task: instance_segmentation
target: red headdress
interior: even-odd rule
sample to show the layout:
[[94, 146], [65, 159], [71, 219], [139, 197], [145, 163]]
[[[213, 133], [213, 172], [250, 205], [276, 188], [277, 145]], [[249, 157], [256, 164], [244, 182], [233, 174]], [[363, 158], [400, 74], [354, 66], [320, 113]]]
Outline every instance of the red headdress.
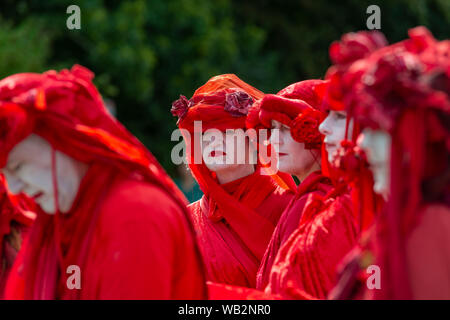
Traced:
[[[184, 136], [187, 147], [187, 158], [190, 170], [197, 181], [201, 189], [210, 200], [208, 217], [214, 221], [218, 221], [224, 218], [242, 237], [247, 237], [244, 241], [256, 257], [261, 257], [265, 249], [261, 244], [267, 243], [274, 226], [271, 222], [260, 216], [250, 207], [254, 208], [279, 186], [285, 189], [294, 188], [294, 183], [291, 177], [283, 174], [277, 174], [270, 176], [260, 176], [261, 182], [260, 188], [251, 187], [250, 192], [254, 193], [252, 203], [245, 205], [236, 200], [221, 187], [214, 175], [203, 162], [202, 156], [198, 154], [200, 148], [194, 146], [201, 144], [201, 133], [209, 129], [216, 129], [223, 131], [230, 129], [245, 129], [245, 123], [249, 108], [254, 101], [263, 97], [263, 93], [243, 81], [233, 74], [224, 74], [212, 78], [195, 92], [190, 100], [183, 96], [172, 104], [172, 114], [179, 117], [178, 124], [179, 128], [189, 131], [190, 137]], [[256, 234], [261, 234], [261, 230], [268, 230], [267, 241], [254, 236], [252, 229], [247, 227], [252, 225], [258, 230]], [[202, 132], [195, 132], [194, 121], [201, 121], [202, 127]], [[201, 162], [196, 164], [196, 153]], [[257, 166], [257, 171], [261, 169]], [[246, 222], [242, 222], [243, 218]]]
[[317, 85], [321, 84], [326, 86], [328, 82], [320, 80], [307, 80], [290, 85], [279, 92], [275, 95], [267, 94], [251, 108], [247, 121], [247, 127], [252, 128], [261, 128], [259, 127], [271, 128], [271, 121], [276, 120], [290, 127], [292, 136], [294, 140], [301, 143], [305, 143], [305, 148], [310, 149], [319, 149], [322, 143], [323, 138], [318, 129], [320, 123], [327, 115], [321, 110], [322, 104], [321, 98], [316, 93], [314, 89]]
[[[13, 75], [0, 81], [0, 148], [2, 152], [0, 158], [0, 167], [5, 166], [10, 149], [30, 134], [34, 133], [44, 138], [56, 149], [79, 161], [90, 164], [88, 175], [93, 177], [88, 188], [83, 181], [80, 191], [84, 194], [85, 200], [78, 208], [72, 208], [69, 219], [74, 220], [69, 230], [60, 230], [61, 217], [58, 209], [55, 216], [44, 214], [39, 215], [31, 232], [24, 256], [27, 262], [22, 271], [27, 283], [25, 297], [50, 299], [54, 298], [55, 286], [58, 270], [53, 264], [59, 264], [59, 269], [64, 271], [68, 261], [82, 266], [84, 254], [89, 246], [89, 237], [96, 222], [93, 212], [112, 176], [118, 172], [136, 173], [143, 179], [159, 186], [183, 209], [186, 203], [185, 198], [169, 178], [153, 156], [142, 144], [108, 113], [98, 92], [92, 82], [94, 75], [86, 68], [76, 65], [71, 70], [49, 71], [42, 74], [26, 73]], [[53, 171], [55, 171], [54, 152], [53, 154]], [[66, 245], [63, 253], [61, 242]], [[58, 189], [54, 181], [56, 194]]]

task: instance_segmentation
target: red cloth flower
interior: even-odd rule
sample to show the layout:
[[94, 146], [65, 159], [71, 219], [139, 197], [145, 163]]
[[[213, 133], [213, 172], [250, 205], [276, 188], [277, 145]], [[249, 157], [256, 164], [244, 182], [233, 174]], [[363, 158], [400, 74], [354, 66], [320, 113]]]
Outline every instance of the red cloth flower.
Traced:
[[252, 105], [254, 101], [250, 95], [243, 91], [234, 91], [236, 92], [227, 93], [225, 97], [225, 103], [224, 110], [229, 112], [233, 116], [238, 117], [249, 114], [249, 109]]
[[181, 121], [184, 118], [187, 113], [189, 108], [194, 104], [183, 95], [180, 95], [180, 98], [172, 103], [172, 105], [171, 112], [173, 116], [178, 116], [179, 120], [177, 121]]
[[305, 147], [309, 149], [317, 149], [320, 147], [323, 137], [320, 133], [318, 129], [320, 122], [320, 120], [308, 114], [299, 114], [291, 123], [291, 134], [294, 140], [305, 143]]

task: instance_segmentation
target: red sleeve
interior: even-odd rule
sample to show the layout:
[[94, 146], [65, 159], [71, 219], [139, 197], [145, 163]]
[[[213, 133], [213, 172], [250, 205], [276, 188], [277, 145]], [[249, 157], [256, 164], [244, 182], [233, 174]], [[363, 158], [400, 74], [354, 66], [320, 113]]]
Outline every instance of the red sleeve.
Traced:
[[199, 257], [196, 253], [196, 244], [183, 211], [173, 202], [169, 196], [155, 186], [134, 182], [127, 182], [112, 194], [103, 206], [100, 221], [100, 231], [97, 235], [93, 244], [92, 260], [91, 265], [85, 269], [93, 274], [87, 274], [85, 291], [99, 299], [198, 299], [205, 298], [205, 286], [201, 264]]

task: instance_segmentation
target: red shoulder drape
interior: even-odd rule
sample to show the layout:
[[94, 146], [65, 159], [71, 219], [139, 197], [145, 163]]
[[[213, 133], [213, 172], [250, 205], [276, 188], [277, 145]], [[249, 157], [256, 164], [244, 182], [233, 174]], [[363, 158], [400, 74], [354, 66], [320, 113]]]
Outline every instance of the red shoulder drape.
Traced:
[[298, 227], [303, 210], [308, 203], [309, 199], [315, 194], [323, 196], [332, 188], [330, 180], [322, 175], [318, 171], [311, 174], [298, 186], [296, 194], [284, 211], [277, 225], [261, 262], [257, 275], [257, 288], [262, 290], [266, 287], [271, 269], [278, 252], [283, 244], [286, 242], [289, 237]]
[[[248, 246], [248, 240], [252, 241], [260, 247], [262, 252], [267, 245], [269, 238], [262, 232], [269, 232], [269, 237], [273, 230], [283, 210], [292, 198], [292, 193], [276, 185], [272, 178], [268, 176], [263, 176], [256, 172], [251, 175], [221, 186], [234, 200], [238, 202], [248, 210], [233, 212], [223, 212], [213, 199], [207, 196], [189, 206], [197, 237], [205, 262], [208, 280], [215, 282], [237, 285], [247, 287], [255, 287], [255, 278], [261, 257], [256, 254]], [[210, 212], [214, 212], [218, 209], [221, 219], [211, 219]], [[261, 222], [264, 226], [271, 225], [271, 231], [260, 227]], [[252, 233], [247, 232], [251, 227]]]

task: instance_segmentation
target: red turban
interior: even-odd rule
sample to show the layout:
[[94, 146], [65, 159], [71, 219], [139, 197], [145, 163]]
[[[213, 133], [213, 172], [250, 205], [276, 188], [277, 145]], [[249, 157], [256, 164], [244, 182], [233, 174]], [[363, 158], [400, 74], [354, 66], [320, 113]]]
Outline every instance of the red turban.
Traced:
[[320, 122], [327, 116], [322, 110], [322, 102], [321, 97], [316, 94], [315, 87], [321, 84], [326, 86], [326, 82], [321, 80], [306, 80], [290, 85], [275, 95], [267, 94], [251, 108], [247, 121], [247, 127], [252, 128], [258, 128], [262, 127], [271, 128], [271, 120], [276, 120], [290, 127], [293, 139], [301, 143], [305, 143], [306, 149], [316, 149], [320, 148], [323, 138], [318, 129]]

